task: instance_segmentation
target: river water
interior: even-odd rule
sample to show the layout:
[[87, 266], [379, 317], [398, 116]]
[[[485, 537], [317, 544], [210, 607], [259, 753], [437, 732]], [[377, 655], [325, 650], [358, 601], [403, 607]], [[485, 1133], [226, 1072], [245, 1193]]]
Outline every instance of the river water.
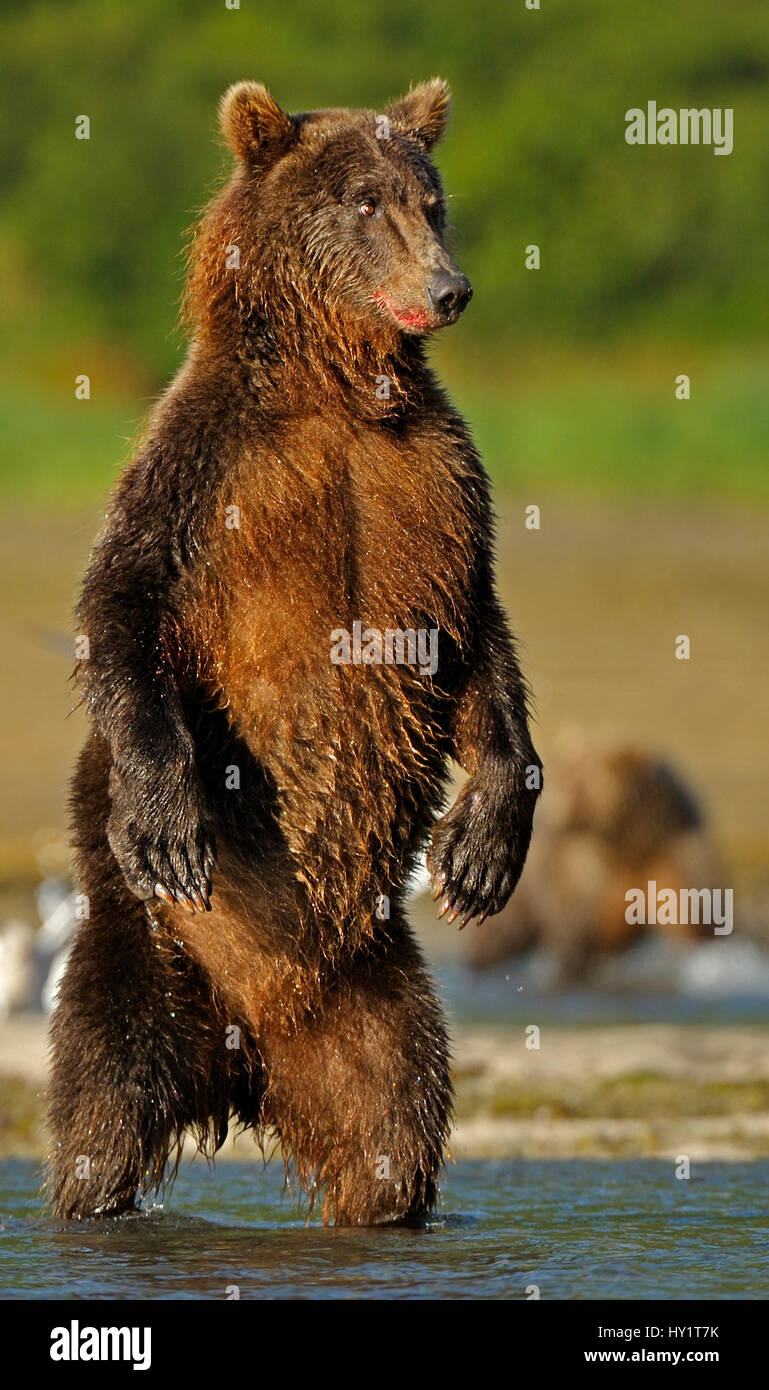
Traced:
[[0, 1167], [0, 1298], [214, 1299], [239, 1298], [384, 1299], [522, 1299], [535, 1296], [552, 1299], [769, 1298], [769, 1161], [693, 1164], [689, 1180], [676, 1178], [673, 1164], [661, 1161], [462, 1162], [448, 1169], [440, 1214], [424, 1229], [335, 1230], [304, 1222], [295, 1199], [283, 1191], [282, 1165], [226, 1161], [211, 1171], [202, 1160], [186, 1163], [165, 1203], [128, 1217], [67, 1224], [40, 1215], [35, 1163], [13, 1160]]

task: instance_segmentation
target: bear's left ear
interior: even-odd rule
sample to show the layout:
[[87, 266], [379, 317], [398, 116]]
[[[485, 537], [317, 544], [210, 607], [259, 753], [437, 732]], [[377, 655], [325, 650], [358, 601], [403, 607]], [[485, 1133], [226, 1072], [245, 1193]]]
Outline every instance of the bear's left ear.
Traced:
[[219, 112], [221, 130], [233, 152], [245, 162], [260, 168], [267, 166], [288, 148], [298, 133], [298, 127], [287, 114], [283, 112], [264, 85], [244, 80], [233, 85], [224, 93], [220, 103]]
[[451, 98], [449, 86], [443, 79], [434, 78], [411, 89], [407, 95], [391, 105], [387, 112], [392, 126], [413, 139], [428, 151], [441, 139], [446, 127]]

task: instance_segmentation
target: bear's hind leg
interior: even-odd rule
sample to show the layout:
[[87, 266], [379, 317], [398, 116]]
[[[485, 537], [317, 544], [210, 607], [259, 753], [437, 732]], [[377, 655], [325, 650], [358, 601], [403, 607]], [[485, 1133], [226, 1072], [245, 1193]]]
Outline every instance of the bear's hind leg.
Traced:
[[263, 1107], [264, 1121], [278, 1132], [286, 1159], [292, 1159], [299, 1182], [312, 1201], [323, 1188], [323, 1218], [338, 1225], [371, 1225], [422, 1218], [436, 1204], [438, 1180], [451, 1123], [452, 1091], [449, 1075], [448, 1041], [442, 1014], [418, 950], [406, 925], [390, 923], [387, 937], [360, 949], [316, 1011], [290, 1028], [278, 1024], [262, 1046], [268, 1081]]
[[103, 1215], [130, 1210], [138, 1194], [159, 1189], [170, 1154], [177, 1153], [184, 1128], [192, 1127], [215, 1148], [227, 1134], [231, 1059], [225, 1045], [225, 1021], [220, 1019], [205, 980], [168, 933], [127, 890], [116, 867], [107, 864], [106, 846], [100, 890], [90, 896], [90, 920], [78, 930], [51, 1024], [52, 1070], [49, 1091], [49, 1116], [53, 1139], [46, 1186], [53, 1212], [64, 1217]]

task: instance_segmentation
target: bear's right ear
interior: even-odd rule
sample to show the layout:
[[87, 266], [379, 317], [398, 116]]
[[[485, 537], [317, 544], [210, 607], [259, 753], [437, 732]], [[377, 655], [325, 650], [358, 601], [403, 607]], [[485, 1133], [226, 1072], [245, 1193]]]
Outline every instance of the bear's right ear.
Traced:
[[286, 150], [298, 133], [298, 126], [281, 109], [264, 85], [247, 81], [234, 83], [224, 94], [219, 107], [220, 127], [230, 148], [242, 161], [257, 167], [265, 167]]
[[392, 125], [413, 139], [429, 152], [443, 135], [447, 122], [451, 98], [449, 85], [442, 78], [434, 78], [411, 89], [407, 95], [391, 105], [387, 111]]

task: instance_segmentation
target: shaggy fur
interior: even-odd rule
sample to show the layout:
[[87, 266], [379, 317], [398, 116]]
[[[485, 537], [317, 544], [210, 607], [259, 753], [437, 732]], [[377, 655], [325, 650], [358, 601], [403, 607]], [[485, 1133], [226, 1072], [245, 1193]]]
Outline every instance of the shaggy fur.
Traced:
[[[451, 1119], [446, 1027], [403, 910], [405, 882], [425, 844], [445, 912], [464, 919], [500, 910], [519, 878], [528, 845], [536, 792], [523, 682], [493, 583], [488, 483], [467, 431], [424, 362], [423, 336], [457, 317], [470, 292], [446, 251], [444, 196], [429, 151], [444, 126], [449, 94], [436, 80], [416, 89], [389, 110], [386, 139], [375, 113], [335, 110], [288, 117], [260, 85], [240, 83], [222, 101], [222, 129], [238, 160], [235, 175], [207, 212], [191, 247], [186, 309], [193, 339], [187, 361], [152, 415], [140, 452], [122, 478], [85, 582], [76, 622], [91, 646], [78, 674], [92, 724], [72, 794], [78, 876], [91, 912], [75, 943], [53, 1023], [51, 1200], [57, 1214], [72, 1216], [121, 1211], [158, 1185], [188, 1126], [209, 1152], [223, 1142], [230, 1113], [262, 1135], [274, 1132], [311, 1201], [322, 1189], [324, 1220], [363, 1224], [419, 1217], [432, 1207]], [[412, 665], [332, 665], [329, 634], [358, 621], [367, 629], [439, 629], [439, 665], [433, 678]], [[471, 774], [455, 806], [438, 822], [451, 757]], [[440, 275], [458, 289], [451, 303], [436, 303], [428, 290]]]

